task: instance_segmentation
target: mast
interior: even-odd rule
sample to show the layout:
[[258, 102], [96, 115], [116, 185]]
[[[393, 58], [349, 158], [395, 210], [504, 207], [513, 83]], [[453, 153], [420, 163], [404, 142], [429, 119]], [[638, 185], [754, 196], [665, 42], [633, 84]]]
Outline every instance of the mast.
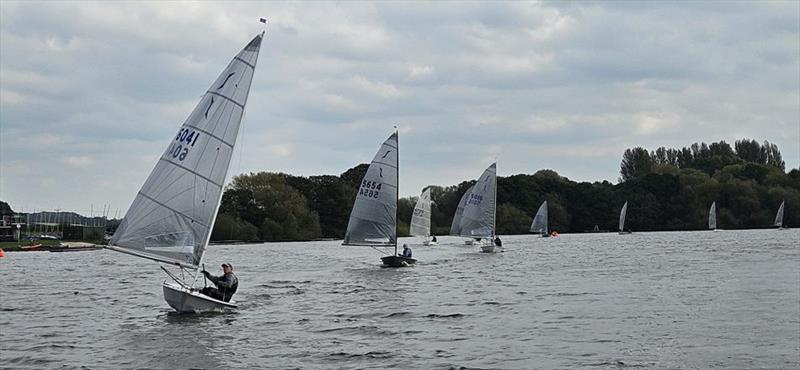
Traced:
[[496, 219], [497, 197], [497, 170], [495, 170], [495, 174], [494, 183], [495, 181], [494, 190], [494, 199], [493, 220], [492, 237], [492, 241], [496, 235]]
[[394, 128], [396, 129], [395, 134], [397, 142], [397, 159], [396, 172], [397, 184], [396, 195], [395, 218], [395, 223], [394, 252], [394, 256], [397, 256], [398, 242], [397, 224], [399, 220], [398, 218], [399, 194], [399, 145], [399, 130], [397, 130], [397, 126], [395, 124]]

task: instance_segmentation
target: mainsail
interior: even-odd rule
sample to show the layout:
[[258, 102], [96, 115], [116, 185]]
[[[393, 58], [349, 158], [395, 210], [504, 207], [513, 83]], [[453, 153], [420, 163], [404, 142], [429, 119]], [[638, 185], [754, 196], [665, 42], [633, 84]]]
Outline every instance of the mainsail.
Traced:
[[431, 212], [431, 202], [430, 188], [426, 188], [421, 194], [415, 206], [410, 223], [410, 229], [409, 233], [413, 236], [424, 237], [430, 236]]
[[780, 206], [776, 215], [775, 221], [774, 222], [774, 226], [778, 227], [782, 227], [784, 215], [784, 209], [785, 201], [783, 201]]
[[210, 87], [176, 134], [137, 195], [111, 240], [108, 248], [155, 260], [191, 268], [197, 268], [205, 251], [221, 200], [223, 187], [248, 96], [263, 36], [262, 32], [253, 38], [233, 59]]
[[463, 212], [460, 219], [460, 228], [459, 232], [461, 236], [470, 237], [493, 237], [495, 230], [496, 196], [496, 163], [494, 163], [485, 170], [471, 190], [465, 202]]
[[548, 234], [548, 210], [547, 201], [545, 200], [541, 205], [538, 210], [532, 222], [530, 230], [532, 232], [543, 234]]
[[396, 220], [398, 181], [398, 135], [396, 131], [384, 142], [372, 161], [360, 185], [350, 217], [343, 245], [386, 246], [396, 246]]
[[708, 226], [709, 229], [713, 230], [717, 228], [716, 211], [716, 204], [714, 201], [711, 206], [709, 211]]
[[620, 232], [624, 231], [624, 227], [628, 202], [626, 201], [623, 206], [620, 213], [619, 220], [619, 230]]
[[459, 236], [461, 229], [461, 220], [466, 203], [474, 187], [474, 184], [463, 194], [457, 206], [453, 219], [449, 235], [454, 236]]

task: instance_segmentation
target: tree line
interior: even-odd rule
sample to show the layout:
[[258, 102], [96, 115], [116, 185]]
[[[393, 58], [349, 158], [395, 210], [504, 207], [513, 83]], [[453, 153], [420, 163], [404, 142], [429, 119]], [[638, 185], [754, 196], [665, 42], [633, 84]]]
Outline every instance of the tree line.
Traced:
[[[498, 178], [497, 233], [502, 234], [527, 233], [534, 213], [544, 200], [548, 200], [550, 228], [560, 232], [580, 232], [596, 230], [616, 230], [619, 212], [624, 202], [629, 201], [626, 226], [635, 231], [693, 230], [706, 228], [709, 205], [716, 200], [719, 227], [727, 229], [770, 227], [781, 202], [786, 201], [784, 225], [800, 225], [800, 168], [785, 172], [785, 163], [777, 146], [768, 142], [761, 144], [754, 140], [737, 140], [733, 148], [723, 141], [709, 144], [698, 143], [679, 149], [661, 147], [651, 151], [638, 147], [625, 150], [621, 162], [619, 183], [601, 182], [575, 182], [547, 168], [532, 174], [520, 174]], [[343, 237], [358, 186], [369, 165], [361, 164], [337, 176], [327, 175], [304, 177], [280, 173], [262, 172], [237, 175], [226, 189], [212, 235], [212, 240], [244, 240], [285, 241]], [[432, 185], [432, 233], [446, 236], [460, 197], [475, 181], [471, 180], [445, 187]], [[398, 205], [398, 234], [406, 236], [416, 197], [400, 198]]]

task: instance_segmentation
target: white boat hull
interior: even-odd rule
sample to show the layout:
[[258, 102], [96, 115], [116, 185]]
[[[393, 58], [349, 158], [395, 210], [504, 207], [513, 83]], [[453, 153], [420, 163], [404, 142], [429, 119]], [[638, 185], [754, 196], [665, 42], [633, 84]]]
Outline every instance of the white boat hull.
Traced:
[[214, 311], [218, 311], [238, 308], [234, 301], [228, 302], [220, 301], [202, 294], [196, 291], [191, 290], [186, 287], [170, 282], [163, 282], [164, 297], [166, 301], [172, 308], [181, 313], [201, 312]]
[[492, 244], [484, 244], [486, 245], [481, 245], [481, 252], [486, 253], [491, 253], [495, 252], [496, 247]]
[[424, 241], [422, 245], [427, 246], [434, 246], [438, 245], [438, 243], [433, 241]]

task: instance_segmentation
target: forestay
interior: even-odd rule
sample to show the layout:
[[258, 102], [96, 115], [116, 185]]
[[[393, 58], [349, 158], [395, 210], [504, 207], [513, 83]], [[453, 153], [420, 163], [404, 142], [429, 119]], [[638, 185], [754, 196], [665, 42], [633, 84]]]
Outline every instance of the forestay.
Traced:
[[388, 246], [394, 246], [396, 241], [396, 219], [398, 175], [398, 137], [396, 131], [382, 145], [372, 161], [360, 185], [350, 217], [343, 245]]
[[620, 213], [619, 220], [619, 231], [624, 231], [624, 227], [628, 202], [626, 201], [623, 206]]
[[782, 227], [784, 215], [784, 209], [785, 201], [783, 201], [780, 206], [776, 215], [775, 221], [774, 222], [774, 226], [778, 227]]
[[532, 232], [543, 234], [548, 234], [548, 210], [547, 201], [545, 200], [540, 206], [532, 222], [530, 230]]
[[453, 219], [449, 235], [454, 236], [460, 236], [461, 226], [460, 224], [464, 209], [464, 207], [474, 187], [474, 184], [463, 194], [457, 206]]
[[430, 236], [431, 210], [431, 202], [430, 188], [426, 188], [421, 194], [415, 206], [410, 224], [410, 231], [411, 236], [426, 237]]
[[496, 163], [494, 163], [485, 170], [471, 190], [466, 200], [460, 222], [460, 235], [468, 237], [494, 237], [495, 227], [496, 193]]
[[109, 248], [147, 258], [192, 268], [197, 268], [206, 247], [219, 205], [227, 172], [247, 100], [263, 36], [263, 32], [254, 38], [238, 53], [205, 93], [189, 116], [181, 126], [137, 195], [111, 240]]
[[717, 228], [716, 211], [716, 207], [715, 202], [713, 202], [710, 208], [709, 213], [708, 224], [708, 228], [713, 230]]

